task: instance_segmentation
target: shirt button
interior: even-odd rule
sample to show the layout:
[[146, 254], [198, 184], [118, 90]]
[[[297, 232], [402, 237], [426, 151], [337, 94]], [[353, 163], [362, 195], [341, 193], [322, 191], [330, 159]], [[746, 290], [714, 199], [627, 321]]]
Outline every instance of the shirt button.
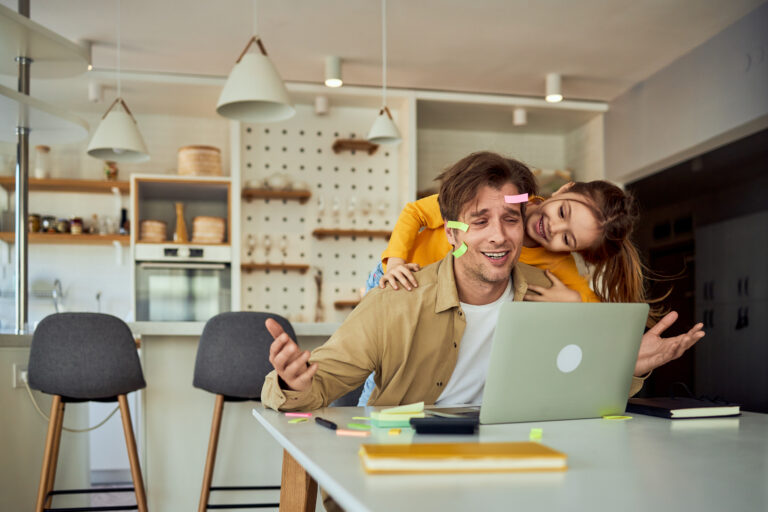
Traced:
[[455, 341], [453, 344], [454, 348], [457, 348], [457, 344]]

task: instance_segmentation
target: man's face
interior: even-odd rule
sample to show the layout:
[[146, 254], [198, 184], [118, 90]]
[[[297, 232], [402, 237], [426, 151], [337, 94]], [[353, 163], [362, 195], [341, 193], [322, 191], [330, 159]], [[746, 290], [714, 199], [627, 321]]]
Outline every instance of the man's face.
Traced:
[[504, 195], [519, 195], [517, 187], [511, 183], [507, 183], [498, 190], [486, 185], [480, 188], [474, 199], [465, 204], [458, 219], [446, 219], [459, 221], [468, 225], [469, 229], [466, 233], [456, 229], [445, 229], [449, 240], [457, 249], [464, 242], [468, 248], [465, 254], [455, 259], [454, 266], [456, 273], [480, 283], [491, 284], [506, 283], [509, 279], [512, 268], [519, 258], [524, 232], [524, 225], [520, 204], [509, 204], [504, 202]]

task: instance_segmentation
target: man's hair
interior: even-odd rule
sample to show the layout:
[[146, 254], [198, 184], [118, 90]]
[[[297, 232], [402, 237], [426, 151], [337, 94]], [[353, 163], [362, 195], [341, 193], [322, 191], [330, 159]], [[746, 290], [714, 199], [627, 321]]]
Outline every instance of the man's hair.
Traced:
[[[441, 214], [444, 220], [458, 220], [462, 208], [475, 197], [479, 188], [486, 185], [498, 190], [507, 183], [515, 184], [519, 194], [537, 195], [537, 187], [535, 179], [532, 173], [526, 165], [516, 160], [506, 158], [493, 152], [476, 152], [465, 157], [437, 177], [441, 184], [438, 198]], [[525, 203], [521, 203], [521, 212], [525, 214]]]

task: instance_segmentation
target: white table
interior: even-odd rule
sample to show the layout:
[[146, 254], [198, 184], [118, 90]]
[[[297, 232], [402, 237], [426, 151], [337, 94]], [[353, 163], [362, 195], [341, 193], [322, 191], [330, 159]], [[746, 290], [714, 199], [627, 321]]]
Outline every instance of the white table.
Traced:
[[[741, 417], [673, 421], [640, 415], [626, 421], [594, 419], [481, 426], [478, 434], [471, 436], [403, 435], [390, 437], [386, 430], [375, 432], [369, 438], [341, 437], [311, 421], [290, 425], [284, 414], [267, 409], [259, 403], [252, 413], [284, 450], [281, 510], [314, 510], [315, 481], [348, 511], [455, 511], [526, 510], [697, 511], [768, 511], [768, 414], [744, 413]], [[568, 454], [567, 472], [538, 473], [422, 475], [368, 475], [363, 471], [357, 452], [361, 443], [482, 441], [526, 441], [533, 426], [544, 429], [542, 443]], [[345, 426], [353, 416], [367, 416], [373, 408], [323, 408], [312, 413]]]

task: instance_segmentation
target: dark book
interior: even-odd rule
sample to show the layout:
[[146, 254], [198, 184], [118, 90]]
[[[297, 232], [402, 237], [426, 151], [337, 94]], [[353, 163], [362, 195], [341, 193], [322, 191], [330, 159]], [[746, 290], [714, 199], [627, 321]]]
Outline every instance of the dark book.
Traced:
[[626, 407], [627, 412], [663, 417], [672, 419], [735, 416], [740, 415], [740, 405], [728, 402], [682, 397], [658, 397], [656, 398], [630, 398]]

